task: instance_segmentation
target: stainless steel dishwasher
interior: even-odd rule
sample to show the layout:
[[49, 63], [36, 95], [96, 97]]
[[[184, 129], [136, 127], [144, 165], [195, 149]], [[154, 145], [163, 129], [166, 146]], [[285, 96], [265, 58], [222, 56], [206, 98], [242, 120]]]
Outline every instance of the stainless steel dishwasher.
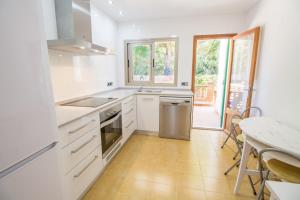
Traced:
[[160, 97], [160, 104], [159, 131], [159, 137], [179, 139], [188, 140], [190, 140], [191, 118], [192, 106], [192, 98], [188, 97]]

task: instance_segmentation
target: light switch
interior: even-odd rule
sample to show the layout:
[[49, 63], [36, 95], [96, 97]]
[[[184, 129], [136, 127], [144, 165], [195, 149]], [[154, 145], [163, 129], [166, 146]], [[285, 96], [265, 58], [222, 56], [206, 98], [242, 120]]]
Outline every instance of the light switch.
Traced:
[[188, 86], [188, 82], [181, 82], [181, 86]]

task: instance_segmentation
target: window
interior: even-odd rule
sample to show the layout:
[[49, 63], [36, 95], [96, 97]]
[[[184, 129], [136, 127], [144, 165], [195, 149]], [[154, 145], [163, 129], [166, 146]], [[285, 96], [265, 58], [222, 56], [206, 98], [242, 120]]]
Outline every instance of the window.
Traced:
[[168, 38], [166, 39], [157, 39], [134, 41], [129, 41], [125, 42], [126, 61], [125, 65], [126, 79], [126, 85], [144, 85], [153, 86], [157, 85], [164, 86], [176, 86], [177, 76], [177, 38]]

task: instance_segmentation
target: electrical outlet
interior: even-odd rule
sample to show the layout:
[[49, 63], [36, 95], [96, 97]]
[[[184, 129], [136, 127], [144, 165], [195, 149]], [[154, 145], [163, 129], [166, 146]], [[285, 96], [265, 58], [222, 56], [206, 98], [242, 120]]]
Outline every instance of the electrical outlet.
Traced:
[[107, 82], [107, 86], [113, 86], [113, 82]]
[[181, 86], [188, 86], [188, 82], [181, 82]]

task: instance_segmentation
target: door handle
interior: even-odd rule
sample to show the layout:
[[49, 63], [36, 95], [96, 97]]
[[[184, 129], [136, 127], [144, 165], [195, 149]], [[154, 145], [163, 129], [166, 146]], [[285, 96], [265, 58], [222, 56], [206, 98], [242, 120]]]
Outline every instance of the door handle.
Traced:
[[142, 98], [143, 101], [153, 101], [155, 99], [151, 98]]
[[87, 141], [81, 145], [76, 149], [71, 151], [71, 154], [73, 154], [77, 152], [91, 142], [98, 136], [95, 135], [93, 136]]
[[90, 161], [81, 171], [74, 175], [74, 178], [78, 178], [92, 163], [98, 158], [98, 155], [95, 155], [93, 159], [93, 160]]
[[69, 134], [73, 134], [82, 129], [86, 127], [90, 124], [96, 121], [97, 120], [92, 119], [94, 120], [92, 120], [89, 122], [75, 129], [68, 132]]
[[100, 128], [102, 128], [115, 121], [121, 116], [121, 112], [119, 110], [119, 112], [116, 116], [111, 119], [107, 121], [105, 121], [101, 124], [100, 122]]

